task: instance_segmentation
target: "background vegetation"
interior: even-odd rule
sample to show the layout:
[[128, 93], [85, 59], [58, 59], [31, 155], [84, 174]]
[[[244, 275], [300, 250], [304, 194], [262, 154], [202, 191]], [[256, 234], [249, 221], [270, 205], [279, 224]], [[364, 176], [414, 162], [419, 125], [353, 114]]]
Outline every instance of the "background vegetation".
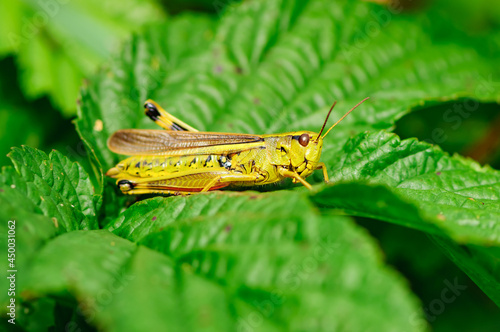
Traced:
[[[173, 330], [263, 330], [498, 331], [500, 327], [500, 203], [500, 134], [500, 66], [500, 5], [493, 1], [408, 1], [376, 4], [356, 1], [179, 1], [28, 1], [0, 2], [0, 165], [5, 165], [0, 176], [1, 218], [18, 220], [18, 324], [14, 327], [2, 321], [7, 329], [23, 331], [95, 331], [156, 330], [167, 325]], [[323, 156], [335, 186], [322, 186], [319, 175], [309, 180], [318, 184], [312, 194], [288, 183], [267, 192], [223, 193], [189, 197], [153, 198], [137, 202], [116, 192], [114, 183], [101, 174], [120, 159], [104, 146], [111, 132], [120, 128], [154, 128], [142, 114], [141, 103], [151, 97], [191, 124], [203, 130], [266, 133], [301, 129], [318, 130], [330, 103], [339, 100], [334, 118], [368, 95], [372, 100], [347, 118], [326, 141]], [[9, 298], [2, 292], [2, 314]], [[2, 277], [1, 289], [8, 289]]]

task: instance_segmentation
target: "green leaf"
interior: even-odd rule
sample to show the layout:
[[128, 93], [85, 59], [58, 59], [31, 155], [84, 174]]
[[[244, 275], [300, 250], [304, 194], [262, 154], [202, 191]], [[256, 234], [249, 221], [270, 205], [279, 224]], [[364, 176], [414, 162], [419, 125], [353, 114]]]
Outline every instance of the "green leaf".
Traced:
[[[0, 243], [3, 248], [7, 248], [7, 243], [15, 238], [15, 257], [12, 262], [5, 260], [0, 264], [3, 270], [18, 270], [16, 281], [16, 288], [17, 294], [26, 288], [26, 283], [29, 275], [28, 271], [32, 263], [33, 258], [38, 252], [40, 248], [56, 235], [74, 230], [81, 229], [85, 230], [98, 228], [96, 215], [101, 203], [100, 196], [94, 195], [94, 191], [87, 173], [76, 163], [72, 163], [58, 152], [53, 150], [48, 157], [44, 152], [27, 147], [13, 149], [9, 155], [15, 167], [4, 167], [0, 175], [0, 217], [2, 221], [0, 231], [4, 234], [13, 234], [10, 241], [6, 236], [2, 237]], [[9, 299], [5, 291], [0, 298], [3, 313], [6, 309], [5, 305]], [[4, 289], [9, 289], [7, 278], [2, 278], [1, 285]]]
[[117, 219], [113, 227], [115, 233], [150, 247], [155, 251], [134, 244], [106, 231], [72, 232], [58, 237], [43, 248], [34, 263], [30, 275], [29, 297], [52, 295], [68, 297], [67, 291], [79, 301], [88, 322], [107, 331], [115, 331], [160, 330], [167, 326], [184, 330], [220, 330], [251, 329], [271, 331], [348, 329], [365, 330], [375, 326], [382, 331], [420, 331], [426, 326], [417, 303], [400, 277], [382, 264], [380, 255], [369, 238], [346, 218], [338, 216], [320, 216], [302, 193], [281, 192], [263, 195], [251, 194], [213, 194], [188, 197], [156, 198], [137, 203]]
[[[25, 288], [26, 280], [28, 276], [27, 272], [31, 266], [32, 258], [38, 251], [48, 240], [56, 235], [57, 230], [50, 217], [44, 216], [38, 207], [32, 203], [22, 194], [16, 189], [0, 185], [0, 217], [2, 221], [0, 224], [0, 232], [5, 235], [0, 238], [0, 246], [4, 248], [5, 258], [0, 264], [0, 268], [8, 275], [0, 280], [0, 288], [7, 290], [10, 288], [10, 282], [6, 277], [11, 274], [7, 270], [16, 270], [23, 272], [16, 274], [16, 290], [21, 290]], [[16, 254], [15, 258], [12, 262], [7, 260], [8, 239], [7, 234], [14, 235], [15, 242]], [[7, 306], [10, 297], [7, 291], [0, 293], [1, 314], [7, 312]], [[8, 265], [13, 262], [12, 266]]]
[[[333, 182], [339, 184], [324, 188], [310, 197], [321, 208], [340, 208], [348, 214], [378, 219], [417, 229], [431, 234], [453, 259], [496, 303], [500, 305], [500, 289], [491, 280], [500, 281], [498, 262], [500, 258], [500, 205], [499, 201], [500, 185], [500, 172], [487, 167], [482, 167], [473, 161], [457, 156], [451, 157], [437, 147], [411, 139], [400, 141], [396, 135], [386, 133], [382, 132], [361, 134], [349, 141], [343, 148], [341, 158], [330, 156], [326, 161], [330, 168]], [[470, 254], [464, 254], [464, 250], [446, 238], [451, 238], [461, 244], [468, 244]]]
[[0, 5], [0, 34], [4, 37], [0, 39], [0, 55], [15, 53], [22, 71], [21, 81], [24, 93], [32, 99], [47, 93], [53, 102], [67, 115], [73, 115], [76, 109], [75, 100], [83, 77], [90, 74], [109, 54], [113, 46], [122, 38], [147, 22], [155, 22], [164, 16], [156, 2], [151, 0], [146, 1], [130, 0], [118, 2], [106, 2], [94, 0], [86, 1], [44, 1], [28, 0], [26, 1], [3, 1]]
[[54, 148], [69, 154], [85, 166], [89, 165], [84, 146], [80, 141], [70, 120], [65, 118], [53, 107], [48, 99], [44, 98], [28, 103], [19, 86], [17, 69], [15, 67], [15, 58], [10, 56], [0, 61], [0, 133], [1, 137], [0, 146], [0, 166], [12, 165], [7, 155], [11, 147], [25, 145], [45, 151], [49, 151]]
[[[175, 267], [172, 261], [165, 256], [120, 238], [107, 231], [102, 230], [89, 232], [72, 232], [58, 238], [44, 248], [35, 262], [32, 270], [30, 291], [23, 294], [28, 297], [36, 297], [49, 294], [68, 297], [67, 290], [71, 290], [71, 295], [79, 300], [79, 307], [87, 323], [97, 326], [108, 331], [134, 331], [163, 329], [167, 327], [177, 330], [187, 330], [190, 324], [196, 331], [198, 326], [206, 328], [207, 323], [215, 331], [228, 330], [230, 319], [230, 311], [223, 299], [225, 295], [222, 288]], [[103, 257], [103, 251], [112, 254]], [[75, 252], [74, 247], [82, 249]], [[137, 306], [138, 301], [142, 306]]]
[[100, 206], [100, 196], [94, 195], [94, 190], [88, 175], [79, 164], [74, 163], [56, 151], [52, 151], [48, 157], [44, 152], [27, 147], [13, 149], [9, 156], [14, 164], [15, 169], [6, 166], [0, 175], [0, 186], [4, 191], [9, 188], [14, 190], [4, 197], [15, 197], [13, 204], [20, 206], [30, 207], [29, 211], [35, 211], [48, 217], [53, 221], [59, 233], [80, 229], [93, 229], [97, 228], [96, 214]]
[[[500, 205], [499, 201], [500, 183], [500, 173], [488, 167], [482, 167], [473, 161], [457, 156], [451, 157], [436, 146], [410, 139], [402, 141], [395, 135], [383, 132], [361, 134], [346, 143], [340, 156], [323, 155], [330, 170], [331, 179], [334, 183], [343, 182], [362, 181], [371, 184], [380, 184], [390, 188], [368, 187], [356, 184], [348, 184], [329, 187], [312, 197], [321, 205], [339, 207], [351, 214], [392, 221], [434, 234], [441, 234], [443, 229], [458, 242], [467, 243], [479, 243], [485, 245], [500, 245]], [[421, 222], [422, 219], [432, 221], [433, 225]]]
[[[48, 243], [34, 260], [30, 275], [31, 284], [24, 297], [37, 297], [41, 294], [47, 293], [64, 295], [71, 287], [70, 283], [78, 286], [79, 295], [96, 295], [103, 290], [103, 286], [109, 286], [120, 271], [121, 266], [126, 263], [136, 249], [133, 243], [117, 237], [104, 230], [94, 232], [84, 231], [74, 231], [58, 237]], [[105, 255], [102, 253], [110, 253]]]
[[[367, 95], [372, 99], [350, 115], [329, 139], [330, 147], [326, 150], [334, 154], [351, 134], [367, 130], [391, 128], [396, 120], [413, 108], [424, 103], [430, 105], [444, 100], [468, 97], [483, 101], [499, 101], [500, 95], [496, 78], [500, 72], [494, 61], [482, 57], [464, 41], [431, 39], [425, 30], [433, 28], [424, 16], [410, 18], [396, 15], [378, 5], [359, 2], [313, 0], [309, 1], [259, 1], [232, 7], [215, 28], [214, 36], [203, 43], [182, 44], [183, 57], [171, 62], [172, 40], [179, 33], [176, 27], [182, 19], [175, 19], [133, 40], [123, 51], [123, 60], [115, 61], [116, 67], [98, 74], [83, 92], [78, 127], [82, 137], [90, 146], [103, 169], [110, 167], [119, 160], [106, 149], [106, 140], [113, 131], [122, 128], [145, 127], [148, 121], [142, 114], [141, 105], [147, 97], [155, 99], [169, 111], [201, 130], [258, 133], [268, 133], [301, 129], [319, 130], [328, 108], [335, 99], [341, 101], [332, 117], [337, 118]], [[206, 27], [196, 20], [191, 31], [195, 37], [206, 36]], [[157, 73], [158, 64], [172, 63], [162, 75]], [[96, 134], [94, 128], [96, 121], [103, 121], [103, 130]], [[143, 82], [138, 82], [135, 72], [147, 73], [148, 68], [152, 75], [141, 75]], [[365, 30], [373, 26], [375, 31], [369, 34]], [[153, 82], [147, 83], [147, 77], [153, 77]], [[135, 73], [124, 77], [123, 73]]]
[[447, 238], [439, 236], [432, 236], [436, 243], [447, 255], [450, 259], [466, 273], [467, 273], [474, 282], [500, 307], [500, 248], [497, 246], [486, 247], [472, 244], [465, 246], [460, 246]]
[[[307, 129], [318, 131], [332, 102], [337, 98], [340, 102], [332, 117], [338, 118], [365, 96], [372, 97], [353, 113], [324, 140], [323, 157], [335, 182], [362, 182], [323, 188], [312, 199], [328, 216], [332, 207], [353, 214], [389, 221], [427, 232], [440, 241], [453, 240], [451, 250], [457, 262], [498, 304], [498, 287], [487, 285], [486, 280], [499, 280], [496, 266], [498, 177], [497, 172], [457, 156], [451, 157], [436, 148], [413, 140], [403, 141], [380, 130], [391, 130], [397, 120], [411, 110], [455, 100], [463, 101], [469, 108], [452, 110], [451, 116], [467, 117], [478, 108], [470, 107], [479, 101], [500, 102], [499, 68], [493, 58], [484, 55], [499, 49], [496, 39], [463, 37], [453, 33], [442, 36], [443, 28], [434, 26], [431, 15], [397, 15], [391, 10], [372, 3], [345, 1], [272, 1], [254, 0], [230, 8], [218, 22], [199, 16], [184, 16], [152, 27], [143, 34], [134, 36], [109, 68], [104, 69], [89, 81], [82, 91], [77, 128], [92, 155], [98, 177], [122, 158], [107, 150], [106, 141], [115, 130], [126, 128], [156, 128], [142, 113], [142, 103], [148, 98], [156, 99], [167, 110], [200, 130], [265, 134]], [[231, 298], [231, 309], [240, 317], [247, 317], [280, 281], [279, 276], [310, 254], [310, 246], [303, 249], [298, 243], [309, 244], [329, 234], [339, 234], [338, 239], [349, 251], [333, 257], [348, 265], [343, 256], [358, 267], [345, 267], [334, 260], [324, 268], [331, 273], [338, 266], [364, 276], [369, 264], [355, 257], [356, 247], [344, 229], [345, 219], [320, 217], [299, 192], [273, 194], [226, 194], [149, 200], [135, 204], [107, 227], [118, 235], [147, 246], [168, 256], [176, 268], [186, 266], [194, 275], [224, 288]], [[262, 329], [322, 329], [314, 324], [319, 320], [339, 329], [366, 330], [365, 321], [358, 322], [350, 316], [354, 311], [388, 330], [392, 327], [370, 315], [362, 295], [349, 293], [348, 277], [336, 274], [330, 279], [317, 270], [310, 279], [296, 292], [286, 290], [289, 301], [262, 320]], [[396, 310], [376, 291], [386, 288], [371, 284], [364, 294], [384, 306], [384, 313]], [[469, 261], [455, 251], [456, 242], [483, 249], [494, 244], [493, 250], [473, 250]], [[393, 315], [403, 327], [412, 320], [407, 313]], [[287, 234], [288, 225], [301, 224], [300, 232]], [[372, 133], [350, 137], [368, 130]], [[318, 283], [325, 287], [318, 292]]]

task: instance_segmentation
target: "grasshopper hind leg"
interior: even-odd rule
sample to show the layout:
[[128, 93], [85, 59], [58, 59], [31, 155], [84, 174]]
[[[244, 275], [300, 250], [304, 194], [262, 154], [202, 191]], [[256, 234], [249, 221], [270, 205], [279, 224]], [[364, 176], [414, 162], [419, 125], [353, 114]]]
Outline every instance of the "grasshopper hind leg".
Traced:
[[118, 182], [117, 180], [117, 185], [120, 190], [125, 193], [131, 190], [133, 190], [134, 186], [135, 186], [133, 182], [128, 180], [119, 180]]
[[173, 195], [179, 195], [183, 196], [188, 195], [194, 193], [194, 192], [177, 191], [159, 188], [149, 187], [138, 187], [138, 184], [133, 181], [127, 180], [120, 180], [116, 182], [118, 187], [124, 194], [133, 195], [150, 194]]
[[264, 179], [263, 175], [256, 172], [248, 174], [234, 173], [230, 173], [225, 168], [213, 171], [200, 171], [199, 173], [183, 174], [152, 178], [120, 179], [117, 181], [117, 185], [124, 194], [158, 194], [181, 195], [188, 195], [197, 193], [201, 193], [224, 188], [234, 183], [256, 183]]
[[[204, 172], [202, 173], [186, 174], [180, 175], [174, 174], [169, 176], [165, 176], [140, 178], [130, 177], [127, 179], [122, 178], [117, 180], [116, 184], [122, 193], [131, 195], [144, 194], [182, 195], [188, 195], [203, 192], [210, 190], [217, 190], [225, 187], [229, 185], [229, 182], [218, 182], [217, 180], [221, 178], [220, 173], [215, 173], [213, 177], [206, 177], [212, 172]], [[227, 172], [225, 168], [223, 172]]]
[[198, 132], [198, 130], [192, 127], [164, 110], [162, 107], [152, 100], [149, 99], [145, 102], [144, 107], [145, 114], [158, 125], [167, 130], [177, 131], [181, 131]]

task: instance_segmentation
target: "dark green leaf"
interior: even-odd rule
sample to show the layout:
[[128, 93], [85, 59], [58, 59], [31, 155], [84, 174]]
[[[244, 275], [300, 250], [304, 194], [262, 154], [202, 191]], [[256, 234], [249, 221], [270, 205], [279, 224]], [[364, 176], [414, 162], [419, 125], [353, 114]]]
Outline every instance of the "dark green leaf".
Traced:
[[[445, 229], [456, 241], [464, 243], [479, 243], [487, 245], [500, 245], [500, 205], [499, 201], [500, 185], [500, 173], [488, 167], [482, 167], [473, 161], [457, 156], [451, 157], [437, 147], [411, 139], [400, 141], [396, 135], [381, 132], [361, 134], [349, 141], [344, 147], [340, 156], [322, 155], [330, 170], [331, 180], [335, 183], [339, 182], [362, 181], [371, 184], [382, 184], [390, 189], [350, 184], [329, 187], [313, 196], [313, 200], [323, 205], [345, 209], [352, 214], [377, 218], [413, 227], [435, 234], [442, 233], [436, 229]], [[430, 220], [434, 225], [421, 221]]]
[[[109, 71], [99, 74], [88, 88], [84, 89], [78, 128], [83, 139], [87, 141], [103, 168], [110, 167], [119, 160], [107, 151], [105, 142], [112, 132], [121, 128], [144, 127], [148, 120], [142, 115], [141, 104], [147, 98], [154, 98], [169, 111], [202, 130], [262, 133], [307, 129], [318, 130], [333, 100], [341, 101], [332, 118], [337, 118], [367, 95], [373, 98], [349, 117], [328, 139], [330, 146], [326, 150], [335, 154], [350, 135], [369, 129], [390, 128], [399, 117], [425, 101], [429, 104], [460, 97], [469, 97], [484, 101], [499, 100], [496, 78], [500, 73], [494, 61], [482, 57], [465, 42], [450, 40], [435, 42], [426, 33], [429, 24], [424, 17], [414, 18], [413, 22], [377, 5], [360, 2], [314, 0], [310, 1], [254, 1], [251, 5], [233, 6], [215, 28], [214, 36], [199, 42], [184, 43], [182, 49], [183, 57], [170, 62], [172, 52], [178, 53], [171, 40], [180, 34], [176, 28], [183, 21], [178, 19], [135, 39], [124, 50], [125, 56]], [[213, 27], [196, 21], [192, 24], [196, 42]], [[94, 129], [97, 121], [102, 121], [104, 129], [97, 134]], [[168, 72], [158, 73], [158, 69], [168, 68]], [[124, 77], [123, 73], [133, 73]]]
[[499, 246], [493, 247], [478, 246], [476, 245], [460, 246], [446, 238], [437, 236], [433, 236], [433, 238], [440, 248], [450, 257], [453, 262], [469, 275], [472, 280], [500, 307], [500, 250]]
[[[482, 167], [470, 160], [457, 156], [451, 157], [437, 147], [411, 139], [400, 141], [397, 136], [383, 132], [361, 134], [349, 141], [343, 148], [341, 158], [330, 156], [330, 160], [327, 164], [331, 166], [332, 181], [342, 183], [324, 188], [312, 195], [312, 200], [322, 208], [339, 208], [350, 214], [378, 219], [421, 230], [434, 236], [456, 262], [496, 303], [500, 305], [500, 291], [490, 280], [500, 280], [500, 273], [498, 267], [500, 239], [500, 173], [488, 167]], [[463, 250], [448, 240], [448, 236], [460, 244], [469, 244], [471, 255], [464, 255]], [[363, 183], [348, 183], [354, 181]]]
[[96, 212], [100, 206], [100, 197], [95, 195], [91, 182], [86, 172], [77, 163], [73, 163], [56, 151], [51, 152], [49, 156], [41, 151], [27, 147], [20, 149], [15, 147], [9, 155], [16, 169], [8, 167], [3, 169], [0, 178], [3, 187], [10, 187], [15, 190], [18, 197], [23, 197], [22, 204], [30, 203], [38, 207], [43, 214], [52, 219], [61, 232], [79, 229], [93, 229], [97, 228]]
[[[153, 27], [144, 34], [133, 38], [113, 65], [97, 74], [83, 90], [77, 127], [93, 156], [98, 176], [120, 159], [106, 148], [106, 140], [116, 129], [156, 127], [142, 114], [142, 104], [146, 98], [154, 98], [170, 112], [201, 130], [258, 133], [284, 132], [299, 129], [318, 130], [333, 99], [341, 100], [332, 118], [338, 118], [365, 96], [372, 98], [354, 112], [325, 139], [323, 157], [335, 182], [364, 182], [324, 188], [311, 199], [324, 208], [340, 208], [352, 214], [386, 220], [428, 232], [434, 236], [476, 246], [497, 245], [500, 240], [495, 228], [498, 220], [498, 173], [457, 156], [450, 157], [438, 149], [411, 139], [403, 142], [379, 129], [392, 129], [396, 120], [411, 110], [452, 100], [500, 102], [499, 68], [494, 60], [485, 55], [499, 48], [494, 39], [457, 38], [458, 34], [443, 35], [430, 15], [410, 16], [396, 14], [390, 9], [366, 2], [336, 1], [256, 1], [231, 7], [217, 24], [203, 17], [182, 17]], [[346, 219], [319, 217], [300, 193], [282, 193], [272, 194], [226, 194], [149, 200], [136, 204], [107, 226], [117, 235], [145, 245], [168, 256], [176, 270], [183, 266], [196, 276], [225, 289], [231, 309], [239, 317], [248, 317], [273, 288], [283, 286], [279, 277], [310, 255], [311, 245], [329, 235], [338, 234], [343, 247], [350, 249], [324, 266], [330, 278], [318, 271], [295, 291], [285, 287], [287, 302], [262, 319], [262, 329], [288, 329], [317, 330], [327, 326], [339, 329], [367, 330], [366, 322], [352, 319], [354, 312], [384, 326], [364, 305], [374, 299], [385, 312], [394, 312], [393, 302], [384, 300], [379, 290], [392, 294], [387, 288], [365, 282], [351, 293], [344, 274], [335, 274], [335, 266], [350, 271], [358, 268], [343, 265], [352, 261], [361, 270], [354, 275], [365, 275], [368, 263], [354, 257], [356, 246], [342, 228]], [[494, 262], [496, 250], [489, 256], [476, 249], [473, 263], [459, 262], [466, 272], [478, 267], [471, 276], [495, 301], [499, 298], [496, 288], [485, 285], [484, 280], [498, 280]], [[396, 314], [398, 328], [416, 322], [405, 314]], [[475, 109], [466, 109], [467, 113], [453, 111], [453, 116], [468, 116]], [[366, 130], [376, 133], [359, 135], [345, 144], [350, 137]], [[189, 38], [184, 34], [186, 23], [191, 29]]]
[[[0, 224], [0, 231], [5, 236], [0, 237], [0, 246], [4, 248], [5, 258], [0, 264], [0, 268], [8, 275], [11, 275], [6, 270], [16, 270], [21, 272], [16, 274], [16, 288], [18, 292], [24, 288], [33, 257], [38, 251], [48, 240], [56, 235], [57, 230], [52, 221], [49, 217], [43, 215], [40, 209], [28, 200], [17, 189], [13, 189], [2, 185], [0, 188], [0, 217], [2, 221]], [[0, 293], [1, 313], [5, 313], [7, 309], [6, 307], [10, 297], [7, 291], [10, 287], [10, 281], [5, 277], [0, 279], [0, 285], [5, 291]], [[7, 249], [8, 239], [7, 234], [11, 234], [11, 239], [15, 239], [15, 258], [11, 261], [7, 261]]]
[[[59, 295], [68, 298], [67, 289], [79, 301], [88, 322], [108, 331], [162, 330], [167, 326], [184, 330], [220, 330], [251, 329], [263, 331], [318, 330], [346, 329], [366, 330], [376, 326], [385, 331], [418, 331], [426, 328], [418, 306], [399, 276], [381, 264], [380, 255], [368, 238], [347, 219], [339, 216], [319, 216], [303, 194], [291, 192], [264, 194], [214, 194], [172, 198], [157, 198], [137, 203], [116, 221], [114, 232], [130, 239], [138, 240], [155, 251], [133, 244], [106, 231], [74, 232], [58, 237], [43, 248], [33, 265], [29, 296]], [[392, 320], [385, 319], [390, 313]]]
[[[0, 176], [0, 202], [1, 232], [6, 235], [0, 241], [3, 248], [7, 248], [7, 233], [12, 234], [11, 239], [15, 239], [15, 258], [11, 261], [4, 260], [1, 265], [3, 270], [17, 270], [16, 285], [17, 294], [24, 290], [33, 258], [44, 244], [57, 234], [78, 229], [97, 229], [97, 222], [96, 213], [100, 206], [100, 197], [95, 195], [87, 174], [78, 164], [72, 163], [58, 152], [54, 151], [48, 156], [39, 150], [24, 147], [14, 148], [10, 155], [15, 167], [4, 167]], [[4, 312], [6, 308], [4, 304], [8, 301], [7, 292], [3, 292], [0, 301]], [[1, 282], [4, 289], [8, 289], [8, 280], [4, 277]]]

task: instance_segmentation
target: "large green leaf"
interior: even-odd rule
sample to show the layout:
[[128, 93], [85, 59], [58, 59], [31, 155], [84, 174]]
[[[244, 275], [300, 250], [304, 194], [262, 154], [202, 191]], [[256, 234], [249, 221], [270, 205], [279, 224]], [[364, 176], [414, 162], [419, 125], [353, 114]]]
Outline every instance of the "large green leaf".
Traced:
[[[412, 227], [431, 234], [459, 266], [498, 304], [498, 271], [497, 199], [498, 173], [456, 156], [450, 157], [438, 149], [414, 140], [403, 141], [379, 129], [390, 129], [407, 111], [453, 99], [461, 100], [473, 113], [475, 101], [499, 101], [498, 66], [482, 52], [494, 42], [441, 36], [429, 16], [399, 16], [376, 4], [349, 1], [253, 1], [231, 7], [218, 22], [204, 16], [186, 15], [151, 27], [131, 39], [113, 62], [88, 81], [82, 90], [77, 129], [90, 151], [98, 178], [120, 158], [107, 150], [106, 141], [115, 130], [123, 128], [155, 128], [142, 112], [142, 102], [153, 97], [170, 112], [201, 130], [264, 133], [305, 129], [318, 130], [333, 99], [341, 101], [333, 116], [337, 118], [366, 95], [372, 97], [326, 138], [323, 156], [334, 182], [352, 182], [318, 189], [313, 197], [298, 191], [273, 193], [213, 194], [190, 197], [157, 198], [137, 203], [108, 224], [117, 207], [106, 216], [107, 228], [115, 233], [85, 232], [63, 235], [45, 246], [34, 259], [33, 276], [26, 298], [47, 296], [77, 300], [82, 307], [91, 311], [85, 315], [91, 324], [105, 330], [142, 329], [168, 325], [185, 329], [336, 330], [418, 330], [424, 327], [414, 300], [401, 280], [380, 263], [380, 258], [371, 241], [345, 218], [330, 215], [332, 208]], [[318, 243], [333, 240], [338, 244], [329, 256], [304, 273]], [[122, 284], [125, 279], [128, 287], [112, 293], [109, 300], [98, 300], [111, 285]], [[109, 200], [109, 182], [99, 181], [110, 205], [120, 204], [120, 199]], [[287, 301], [272, 303], [276, 289]], [[320, 216], [308, 198], [322, 207]], [[374, 133], [348, 138], [368, 130]], [[63, 269], [72, 261], [75, 268]], [[469, 245], [462, 250], [457, 243]]]
[[47, 93], [56, 105], [67, 115], [72, 115], [76, 109], [75, 102], [83, 77], [90, 74], [110, 53], [114, 45], [118, 44], [119, 40], [145, 23], [159, 20], [164, 15], [156, 2], [152, 0], [144, 1], [133, 0], [104, 2], [96, 0], [76, 1], [59, 1], [16, 0], [0, 2], [0, 55], [16, 53], [21, 72], [21, 81], [23, 89], [27, 96], [34, 98]]
[[68, 297], [67, 290], [79, 301], [88, 322], [107, 331], [123, 331], [162, 330], [167, 326], [175, 330], [243, 330], [252, 329], [261, 331], [342, 330], [418, 331], [425, 328], [420, 310], [402, 278], [381, 264], [380, 255], [369, 238], [346, 218], [338, 216], [320, 216], [304, 195], [296, 192], [280, 192], [263, 195], [252, 194], [211, 194], [188, 197], [156, 198], [137, 203], [118, 218], [111, 229], [115, 233], [151, 248], [137, 247], [132, 243], [104, 230], [92, 232], [73, 232], [59, 237], [44, 247], [34, 261], [27, 298], [54, 295]]
[[[494, 59], [487, 56], [499, 48], [494, 39], [480, 39], [463, 36], [458, 32], [442, 36], [443, 26], [433, 25], [433, 15], [408, 16], [395, 14], [392, 10], [372, 3], [347, 1], [261, 1], [257, 0], [231, 7], [217, 24], [203, 17], [183, 17], [153, 27], [144, 34], [133, 38], [112, 67], [99, 73], [83, 90], [77, 127], [93, 156], [98, 176], [120, 159], [106, 148], [106, 141], [115, 130], [123, 128], [155, 128], [142, 112], [142, 102], [149, 97], [155, 99], [170, 112], [201, 130], [258, 133], [284, 132], [299, 129], [318, 130], [332, 100], [341, 100], [332, 117], [337, 118], [367, 95], [372, 98], [354, 112], [324, 140], [323, 158], [334, 181], [361, 181], [370, 185], [353, 184], [325, 189], [312, 199], [326, 207], [340, 208], [352, 214], [377, 218], [420, 229], [438, 237], [449, 238], [464, 244], [498, 245], [498, 173], [457, 156], [449, 157], [438, 149], [412, 140], [402, 142], [379, 129], [392, 129], [396, 120], [411, 110], [451, 100], [461, 101], [463, 108], [452, 112], [449, 117], [467, 117], [476, 110], [478, 101], [500, 102], [499, 68]], [[142, 228], [141, 219], [128, 223], [129, 214], [123, 214], [116, 233], [137, 241], [152, 230]], [[497, 278], [493, 269], [485, 268], [473, 280]], [[492, 298], [497, 299], [497, 289], [481, 286]], [[152, 206], [138, 205], [144, 216], [150, 216]], [[188, 37], [182, 32], [187, 20], [192, 28]], [[176, 212], [168, 207], [163, 213], [173, 220]], [[360, 135], [346, 143], [350, 137], [368, 130], [376, 133]], [[477, 267], [484, 267], [482, 259], [477, 259]]]
[[44, 152], [27, 147], [13, 149], [9, 156], [14, 164], [15, 168], [5, 167], [0, 175], [0, 187], [15, 189], [15, 194], [19, 200], [19, 204], [31, 204], [35, 206], [46, 216], [53, 220], [60, 233], [78, 229], [97, 229], [97, 211], [100, 206], [100, 197], [95, 195], [91, 182], [87, 174], [79, 164], [73, 163], [57, 151], [52, 151], [48, 157]]
[[[485, 245], [500, 245], [500, 172], [487, 167], [482, 167], [473, 161], [457, 156], [451, 157], [436, 146], [410, 139], [402, 141], [395, 135], [382, 132], [361, 134], [347, 142], [340, 155], [322, 155], [330, 171], [332, 182], [351, 182], [355, 181], [383, 185], [390, 188], [389, 192], [385, 188], [367, 187], [357, 184], [349, 184], [330, 187], [316, 194], [313, 199], [319, 203], [341, 208], [351, 214], [388, 220], [435, 234], [441, 234], [443, 228], [458, 242], [467, 243], [479, 243]], [[420, 222], [422, 219], [431, 220], [437, 227]]]
[[[41, 151], [27, 147], [13, 149], [9, 155], [15, 167], [4, 167], [0, 175], [0, 217], [2, 221], [0, 225], [0, 231], [6, 235], [1, 237], [0, 243], [3, 248], [7, 248], [7, 233], [10, 228], [11, 234], [15, 234], [15, 258], [11, 262], [2, 261], [1, 266], [3, 271], [12, 270], [17, 270], [16, 287], [17, 294], [26, 288], [26, 281], [29, 277], [29, 271], [33, 258], [44, 244], [56, 235], [66, 232], [81, 229], [97, 229], [97, 213], [100, 206], [100, 196], [95, 195], [87, 173], [77, 163], [72, 163], [58, 152], [54, 151], [48, 156]], [[1, 312], [5, 312], [8, 299], [7, 292], [3, 292], [0, 301], [3, 308]], [[8, 282], [7, 278], [2, 278], [1, 284], [4, 289], [8, 289]]]
[[[325, 160], [330, 167], [333, 181], [342, 183], [324, 188], [313, 195], [312, 200], [322, 208], [340, 208], [348, 214], [374, 218], [421, 230], [432, 235], [451, 257], [496, 303], [500, 305], [500, 271], [498, 263], [500, 258], [500, 172], [487, 167], [482, 167], [473, 161], [457, 156], [451, 157], [437, 147], [411, 139], [401, 142], [397, 136], [383, 132], [361, 134], [347, 142], [340, 157], [330, 156]], [[468, 253], [449, 240], [448, 236], [460, 244], [470, 244]]]
[[[58, 233], [51, 218], [43, 215], [37, 206], [34, 205], [15, 189], [8, 187], [0, 186], [0, 217], [2, 221], [0, 224], [0, 231], [5, 235], [0, 238], [0, 247], [4, 248], [5, 258], [0, 264], [0, 266], [6, 275], [0, 281], [0, 287], [6, 290], [9, 289], [9, 281], [6, 277], [11, 273], [7, 270], [16, 270], [20, 272], [16, 274], [16, 287], [17, 291], [24, 289], [30, 266], [32, 257], [36, 255], [41, 246]], [[14, 261], [7, 260], [7, 249], [8, 240], [7, 235], [9, 231], [11, 235], [15, 234], [16, 255]], [[8, 310], [6, 307], [9, 302], [9, 296], [7, 291], [0, 293], [0, 303], [1, 307], [0, 312], [2, 315]]]
[[[498, 85], [494, 79], [500, 72], [494, 61], [480, 56], [476, 50], [460, 40], [432, 40], [426, 32], [433, 27], [424, 17], [409, 18], [393, 14], [383, 7], [365, 2], [312, 0], [308, 1], [255, 1], [239, 6], [235, 6], [223, 17], [212, 33], [207, 33], [213, 26], [200, 23], [201, 19], [192, 19], [191, 41], [179, 37], [178, 25], [182, 25], [182, 19], [175, 20], [133, 39], [113, 68], [97, 75], [83, 91], [78, 130], [104, 169], [112, 166], [119, 159], [107, 151], [105, 143], [111, 133], [120, 128], [145, 127], [147, 122], [140, 108], [146, 98], [154, 98], [169, 111], [201, 130], [266, 133], [304, 129], [318, 130], [329, 106], [336, 99], [341, 101], [333, 117], [338, 117], [365, 96], [373, 99], [351, 115], [328, 141], [327, 151], [336, 152], [350, 135], [369, 129], [391, 128], [396, 120], [414, 107], [424, 103], [430, 104], [461, 96], [486, 101], [499, 100]], [[95, 126], [96, 121], [103, 121], [102, 130], [96, 133]], [[172, 53], [178, 54], [178, 47], [184, 56], [171, 59]]]

